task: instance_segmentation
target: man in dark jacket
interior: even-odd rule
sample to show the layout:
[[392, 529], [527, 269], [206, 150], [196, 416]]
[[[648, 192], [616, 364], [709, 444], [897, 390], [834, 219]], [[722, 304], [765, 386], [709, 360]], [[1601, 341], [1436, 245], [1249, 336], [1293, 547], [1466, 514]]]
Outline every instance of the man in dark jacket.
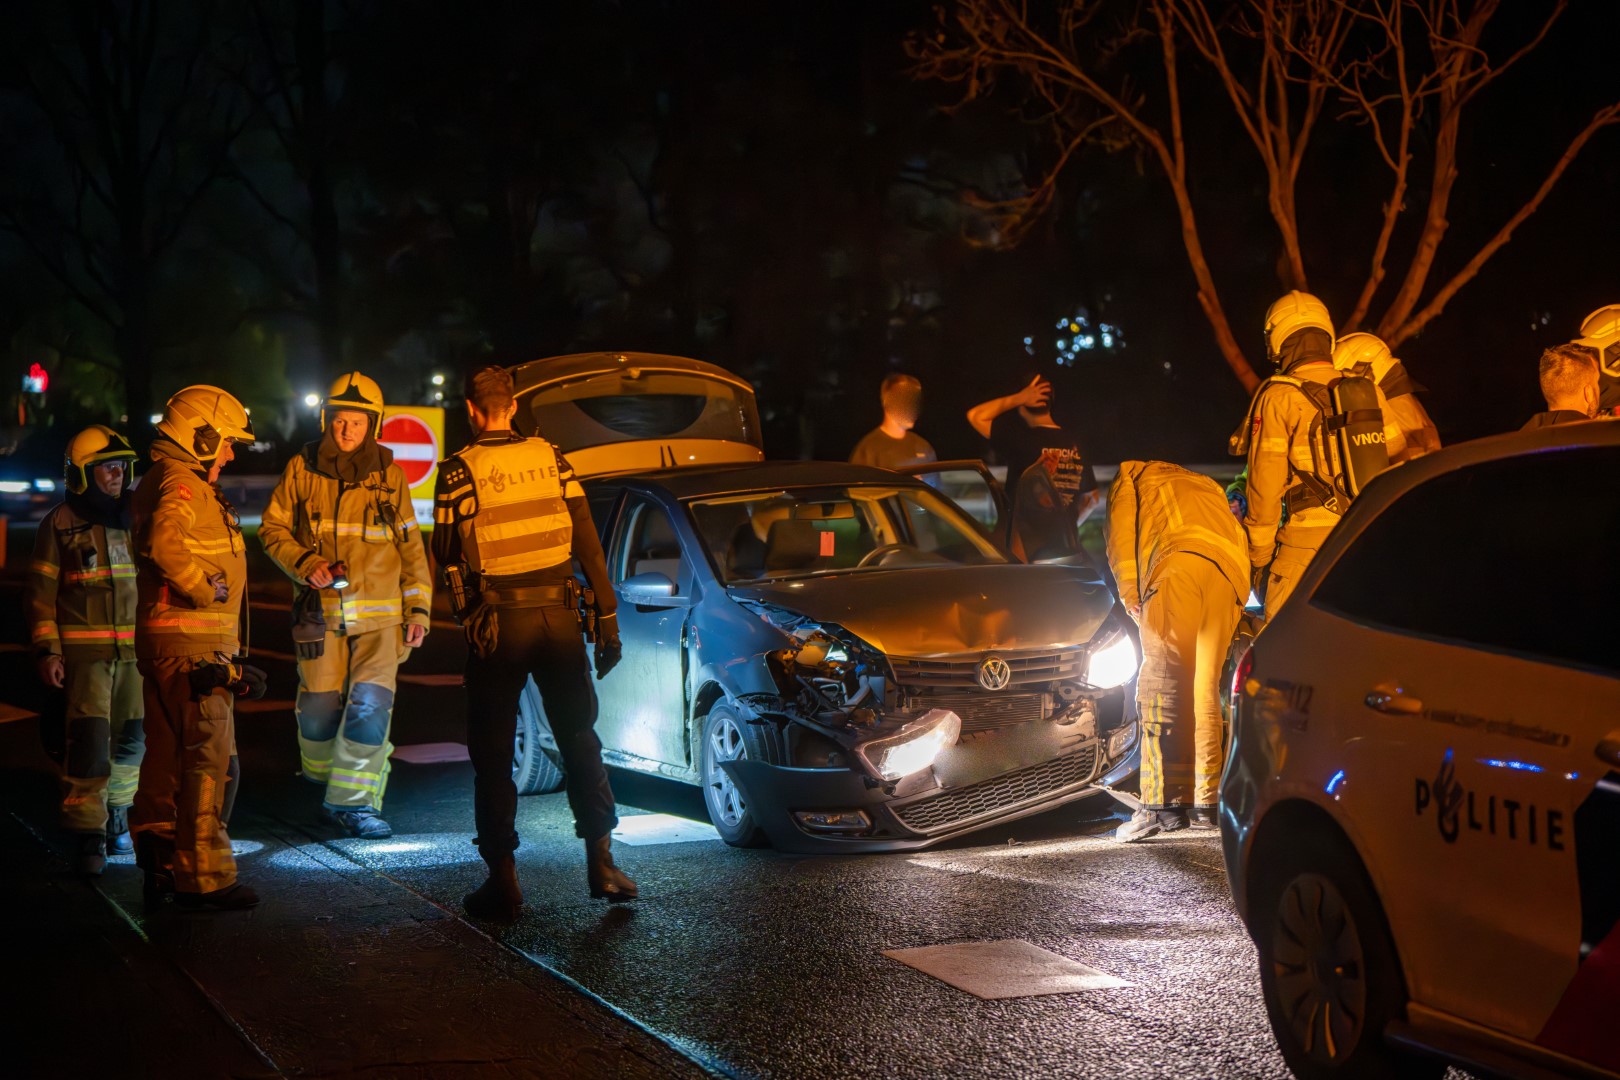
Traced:
[[1539, 367], [1540, 386], [1548, 408], [1532, 417], [1520, 430], [1526, 430], [1593, 419], [1598, 411], [1600, 396], [1600, 381], [1598, 365], [1591, 349], [1570, 342], [1547, 349], [1541, 356]]

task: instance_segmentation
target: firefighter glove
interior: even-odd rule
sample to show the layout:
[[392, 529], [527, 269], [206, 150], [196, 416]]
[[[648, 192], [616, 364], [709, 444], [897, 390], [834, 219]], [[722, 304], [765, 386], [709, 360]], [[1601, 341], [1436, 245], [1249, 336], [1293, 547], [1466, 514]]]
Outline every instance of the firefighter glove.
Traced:
[[199, 665], [191, 671], [189, 678], [194, 700], [199, 700], [211, 694], [214, 689], [223, 688], [236, 696], [244, 696], [254, 700], [261, 699], [267, 691], [266, 674], [263, 670], [251, 665], [235, 663], [205, 663]]
[[593, 653], [595, 673], [598, 680], [604, 679], [622, 659], [622, 644], [615, 615], [600, 616], [597, 622], [597, 635]]
[[319, 592], [314, 589], [305, 590], [294, 602], [292, 613], [292, 623], [291, 634], [298, 660], [317, 660], [324, 654], [326, 631], [326, 625]]

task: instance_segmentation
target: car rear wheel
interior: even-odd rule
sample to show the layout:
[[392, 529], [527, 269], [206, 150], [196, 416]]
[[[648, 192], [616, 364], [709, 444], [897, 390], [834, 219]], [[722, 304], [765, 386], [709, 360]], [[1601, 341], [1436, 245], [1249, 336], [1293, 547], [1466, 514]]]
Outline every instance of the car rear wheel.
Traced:
[[758, 726], [744, 721], [732, 707], [722, 702], [711, 709], [702, 726], [699, 757], [705, 806], [711, 821], [723, 840], [736, 847], [761, 847], [768, 843], [766, 835], [745, 800], [741, 789], [734, 783], [721, 766], [723, 762], [741, 760], [772, 760], [765, 734]]
[[531, 678], [526, 683], [520, 695], [514, 745], [512, 774], [519, 796], [549, 793], [562, 789], [565, 781], [560, 755], [535, 684]]
[[1339, 1080], [1394, 1077], [1409, 1080], [1441, 1076], [1444, 1064], [1398, 1050], [1384, 1040], [1387, 1025], [1404, 1017], [1406, 1002], [1404, 979], [1383, 910], [1356, 853], [1343, 838], [1314, 835], [1271, 848], [1278, 861], [1255, 882], [1253, 931], [1259, 949], [1262, 988], [1269, 1019], [1285, 1061], [1299, 1080]]

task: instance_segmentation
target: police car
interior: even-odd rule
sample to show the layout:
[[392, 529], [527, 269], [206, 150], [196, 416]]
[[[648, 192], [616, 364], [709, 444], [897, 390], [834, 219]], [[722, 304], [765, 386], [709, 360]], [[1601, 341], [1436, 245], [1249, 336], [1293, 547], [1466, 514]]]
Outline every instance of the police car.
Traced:
[[1233, 745], [1222, 781], [1222, 840], [1233, 898], [1257, 945], [1268, 1014], [1286, 1060], [1300, 1077], [1438, 1076], [1448, 1060], [1492, 1074], [1620, 1076], [1620, 497], [1620, 421], [1593, 421], [1461, 444], [1391, 470], [1373, 480], [1323, 547], [1294, 595], [1239, 660], [1233, 679]]

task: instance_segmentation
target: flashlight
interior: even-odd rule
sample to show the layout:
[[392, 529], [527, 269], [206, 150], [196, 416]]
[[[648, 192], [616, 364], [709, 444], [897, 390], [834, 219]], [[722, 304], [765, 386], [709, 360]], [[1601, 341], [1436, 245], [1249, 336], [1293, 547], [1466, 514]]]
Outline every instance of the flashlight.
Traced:
[[338, 590], [343, 590], [349, 587], [346, 564], [343, 560], [329, 564], [328, 570], [332, 577], [332, 581], [329, 587]]

